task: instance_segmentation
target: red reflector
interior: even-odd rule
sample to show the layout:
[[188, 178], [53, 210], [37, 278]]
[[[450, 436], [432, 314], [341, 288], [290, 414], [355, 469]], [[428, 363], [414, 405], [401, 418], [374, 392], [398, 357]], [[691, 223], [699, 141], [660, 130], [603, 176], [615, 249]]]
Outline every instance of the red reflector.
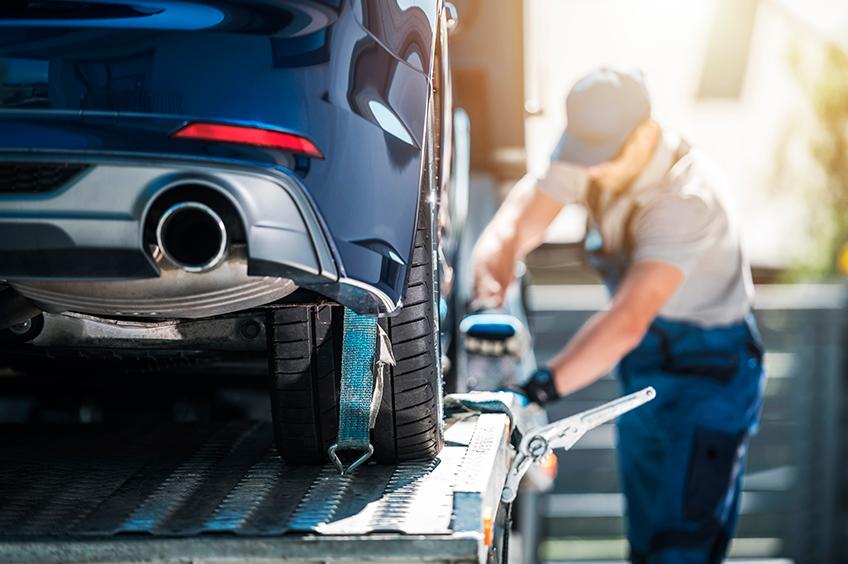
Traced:
[[205, 123], [191, 123], [174, 133], [174, 137], [180, 138], [204, 140], [244, 144], [275, 148], [301, 154], [320, 159], [324, 158], [320, 150], [308, 139], [299, 135], [252, 127]]

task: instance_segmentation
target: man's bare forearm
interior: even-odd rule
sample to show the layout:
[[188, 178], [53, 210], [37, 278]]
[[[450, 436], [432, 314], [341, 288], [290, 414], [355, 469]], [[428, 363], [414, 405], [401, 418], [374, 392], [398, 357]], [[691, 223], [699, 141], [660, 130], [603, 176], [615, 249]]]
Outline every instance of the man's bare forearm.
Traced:
[[523, 178], [510, 192], [507, 198], [476, 243], [472, 257], [474, 273], [474, 288], [477, 301], [487, 307], [499, 307], [503, 302], [506, 291], [513, 281], [516, 262], [542, 242], [545, 230], [563, 206], [537, 189], [537, 179], [528, 175]]
[[661, 262], [645, 261], [633, 265], [614, 296], [610, 309], [596, 314], [582, 327], [562, 352], [549, 363], [554, 375], [555, 385], [560, 395], [567, 395], [592, 383], [604, 375], [628, 353], [640, 343], [652, 322], [662, 307], [683, 282], [683, 273], [675, 267]]
[[562, 208], [562, 204], [538, 190], [536, 178], [527, 174], [512, 189], [481, 237], [484, 240], [488, 239], [501, 245], [505, 251], [511, 253], [514, 260], [518, 260], [542, 243], [545, 231]]
[[613, 368], [618, 361], [635, 347], [641, 341], [646, 329], [645, 324], [631, 318], [620, 310], [608, 310], [597, 313], [585, 323], [563, 351], [548, 364], [554, 374], [556, 388], [560, 395], [567, 395], [585, 387], [596, 381]]

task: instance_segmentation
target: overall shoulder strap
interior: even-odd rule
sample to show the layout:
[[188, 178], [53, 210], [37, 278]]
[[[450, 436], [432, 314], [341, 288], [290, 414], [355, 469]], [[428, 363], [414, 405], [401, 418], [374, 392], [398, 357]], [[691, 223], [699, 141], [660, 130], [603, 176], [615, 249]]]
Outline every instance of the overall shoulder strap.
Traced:
[[632, 257], [633, 253], [635, 250], [635, 237], [633, 231], [633, 225], [641, 207], [637, 202], [633, 202], [629, 210], [625, 220], [624, 231], [623, 249], [626, 253], [628, 257]]
[[[626, 217], [624, 229], [624, 244], [623, 248], [630, 257], [635, 250], [635, 238], [633, 232], [633, 227], [636, 218], [641, 209], [641, 205], [636, 201], [634, 201]], [[693, 147], [685, 140], [681, 138], [677, 151], [675, 153], [671, 167], [669, 167], [669, 171], [688, 155]]]
[[[587, 228], [587, 235], [592, 227], [600, 224], [600, 220], [603, 210], [601, 189], [596, 183], [592, 183], [588, 186], [586, 201], [588, 211]], [[635, 249], [635, 240], [632, 229], [635, 220], [641, 208], [640, 204], [634, 200], [626, 216], [624, 230], [623, 248], [629, 256]], [[689, 154], [692, 148], [686, 140], [681, 138], [679, 145], [674, 157], [670, 170]], [[629, 193], [629, 189], [621, 191], [607, 205], [614, 203]]]

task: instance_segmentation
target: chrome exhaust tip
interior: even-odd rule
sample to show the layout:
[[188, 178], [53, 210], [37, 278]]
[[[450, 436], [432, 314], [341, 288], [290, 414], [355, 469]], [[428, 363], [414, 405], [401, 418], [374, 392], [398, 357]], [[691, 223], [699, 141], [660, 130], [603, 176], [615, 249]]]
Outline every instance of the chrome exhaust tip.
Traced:
[[187, 272], [198, 273], [209, 271], [222, 263], [226, 256], [228, 244], [228, 234], [222, 218], [207, 205], [197, 202], [181, 202], [170, 207], [162, 214], [156, 229], [156, 238], [159, 248], [167, 259], [177, 267]]

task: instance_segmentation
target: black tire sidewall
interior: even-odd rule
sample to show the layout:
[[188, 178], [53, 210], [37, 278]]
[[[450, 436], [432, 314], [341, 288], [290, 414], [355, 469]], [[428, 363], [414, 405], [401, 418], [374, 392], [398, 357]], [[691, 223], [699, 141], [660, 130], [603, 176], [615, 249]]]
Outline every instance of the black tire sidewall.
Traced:
[[[434, 127], [431, 103], [425, 149], [414, 244], [407, 287], [400, 312], [382, 323], [391, 338], [397, 365], [388, 371], [380, 409], [372, 436], [376, 460], [387, 464], [404, 460], [429, 459], [435, 457], [443, 446], [443, 415], [442, 406], [443, 388], [441, 356], [439, 301], [438, 242], [437, 223], [438, 209], [435, 194], [435, 144], [432, 138]], [[421, 294], [422, 283], [427, 285], [427, 302]]]

